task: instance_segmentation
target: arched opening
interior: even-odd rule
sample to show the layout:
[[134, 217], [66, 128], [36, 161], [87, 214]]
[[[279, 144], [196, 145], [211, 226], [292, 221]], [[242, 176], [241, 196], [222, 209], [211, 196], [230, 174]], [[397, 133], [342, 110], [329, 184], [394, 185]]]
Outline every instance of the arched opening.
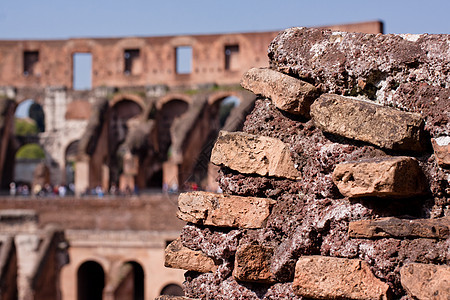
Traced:
[[32, 99], [27, 99], [19, 104], [16, 109], [15, 114], [16, 121], [15, 122], [15, 131], [16, 135], [35, 135], [39, 133], [45, 131], [45, 117], [43, 109], [41, 105]]
[[123, 264], [119, 270], [118, 279], [117, 285], [114, 292], [114, 299], [123, 299], [144, 300], [144, 273], [143, 269], [139, 263], [132, 261], [130, 261]]
[[79, 268], [77, 274], [77, 300], [101, 300], [103, 296], [103, 291], [105, 284], [105, 276], [104, 271], [101, 265], [94, 261], [85, 261]]
[[79, 140], [78, 140], [71, 142], [67, 147], [65, 153], [65, 182], [68, 187], [70, 192], [74, 192], [75, 170], [75, 166], [78, 153]]
[[[45, 157], [45, 153], [43, 149], [39, 144], [35, 143], [26, 144], [18, 149], [15, 156], [14, 173], [13, 181], [15, 185], [16, 189], [16, 195], [29, 196], [27, 195], [38, 193], [41, 189], [34, 191], [33, 188], [34, 184], [37, 180], [41, 178], [36, 178], [42, 175], [45, 177], [46, 174], [37, 174], [35, 172], [39, 165], [43, 164]], [[42, 178], [45, 181], [49, 181], [49, 178]]]
[[184, 292], [181, 286], [177, 284], [169, 284], [165, 286], [164, 287], [161, 291], [160, 295], [164, 295], [179, 296], [184, 296]]
[[240, 102], [240, 99], [234, 96], [226, 96], [228, 97], [221, 98], [211, 104], [208, 111], [208, 123], [210, 127], [208, 136], [195, 163], [191, 178], [191, 180], [203, 189], [208, 189], [208, 176], [216, 176], [213, 174], [207, 174], [210, 170], [209, 163], [213, 146], [219, 132], [227, 123], [235, 107], [239, 106]]
[[172, 137], [170, 131], [173, 122], [187, 111], [189, 106], [188, 103], [183, 100], [177, 99], [173, 99], [163, 104], [163, 105], [157, 116], [158, 139], [159, 143], [159, 150], [161, 157], [162, 161], [167, 161], [171, 155], [171, 151], [170, 147], [172, 143]]
[[123, 169], [123, 162], [124, 156], [127, 151], [126, 147], [123, 144], [127, 136], [128, 132], [138, 125], [138, 117], [142, 114], [143, 110], [141, 106], [133, 100], [124, 99], [117, 102], [112, 106], [111, 110], [109, 126], [109, 146], [111, 153], [109, 166], [110, 170], [110, 181], [114, 183], [119, 182]]

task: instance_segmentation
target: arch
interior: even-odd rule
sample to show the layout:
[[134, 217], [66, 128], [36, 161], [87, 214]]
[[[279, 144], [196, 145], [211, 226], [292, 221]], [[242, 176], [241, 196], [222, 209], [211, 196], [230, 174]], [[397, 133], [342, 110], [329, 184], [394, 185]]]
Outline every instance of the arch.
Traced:
[[144, 270], [140, 263], [139, 263], [135, 261], [128, 261], [124, 263], [124, 267], [128, 265], [132, 267], [132, 276], [133, 290], [132, 292], [133, 296], [133, 300], [143, 300], [144, 298], [145, 293], [144, 289], [145, 285], [145, 279], [144, 281], [145, 275]]
[[142, 111], [144, 111], [146, 105], [145, 104], [144, 100], [138, 95], [130, 93], [119, 93], [121, 94], [117, 94], [109, 101], [110, 107], [114, 107], [117, 103], [124, 100], [128, 100], [132, 101], [136, 103], [140, 106]]
[[27, 121], [33, 120], [38, 128], [38, 132], [45, 132], [45, 116], [44, 111], [42, 105], [33, 99], [29, 98], [25, 100], [18, 103], [15, 109], [15, 118], [21, 120], [29, 120]]
[[225, 98], [233, 96], [233, 97], [240, 98], [241, 96], [241, 94], [239, 92], [235, 91], [220, 91], [222, 92], [217, 92], [212, 94], [208, 96], [208, 100], [207, 101], [209, 105], [213, 105], [216, 102]]
[[75, 170], [75, 166], [78, 154], [79, 140], [74, 140], [68, 144], [65, 150], [64, 163], [65, 161], [65, 183], [71, 188], [73, 183], [74, 185]]
[[179, 284], [175, 283], [168, 283], [170, 284], [166, 284], [162, 289], [160, 293], [160, 295], [164, 295], [179, 296], [184, 296], [184, 292], [182, 288]]
[[160, 102], [163, 103], [158, 111], [156, 118], [158, 139], [159, 146], [158, 148], [161, 155], [161, 160], [166, 161], [171, 155], [170, 147], [173, 141], [172, 142], [171, 128], [174, 121], [188, 111], [189, 107], [189, 103], [182, 99], [174, 98], [168, 98], [166, 102]]
[[82, 263], [79, 267], [77, 273], [77, 300], [98, 300], [103, 298], [103, 290], [105, 286], [105, 273], [103, 268], [97, 261], [89, 260]]
[[189, 106], [192, 102], [192, 99], [188, 96], [184, 94], [176, 93], [174, 94], [167, 95], [163, 97], [162, 97], [157, 101], [156, 106], [157, 110], [161, 110], [164, 105], [169, 102], [175, 100], [180, 100], [186, 102]]

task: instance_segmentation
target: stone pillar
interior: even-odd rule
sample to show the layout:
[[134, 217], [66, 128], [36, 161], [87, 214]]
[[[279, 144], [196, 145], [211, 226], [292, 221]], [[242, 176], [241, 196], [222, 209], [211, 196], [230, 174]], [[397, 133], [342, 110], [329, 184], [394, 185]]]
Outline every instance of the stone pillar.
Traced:
[[74, 180], [75, 182], [75, 192], [77, 196], [78, 196], [85, 192], [89, 187], [90, 174], [89, 173], [90, 166], [89, 165], [89, 158], [85, 158], [85, 159], [76, 161], [76, 164]]
[[168, 161], [163, 163], [163, 190], [166, 191], [170, 191], [177, 192], [179, 189], [179, 181], [178, 177], [179, 171], [179, 165], [170, 161]]

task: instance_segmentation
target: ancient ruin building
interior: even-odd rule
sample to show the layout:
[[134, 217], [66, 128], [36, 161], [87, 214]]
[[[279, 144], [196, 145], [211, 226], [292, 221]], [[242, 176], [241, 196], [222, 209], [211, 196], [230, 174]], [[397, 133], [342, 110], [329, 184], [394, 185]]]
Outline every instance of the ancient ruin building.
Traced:
[[[219, 184], [224, 193], [198, 191], [179, 194], [177, 217], [187, 222], [179, 238], [166, 248], [165, 266], [187, 270], [183, 287], [189, 299], [450, 299], [450, 35], [393, 35], [354, 33], [307, 28], [289, 28], [279, 33], [269, 46], [270, 68], [253, 68], [242, 77], [242, 86], [259, 95], [253, 110], [246, 120], [242, 132], [221, 131], [212, 151], [211, 162], [220, 167]], [[175, 297], [161, 297], [157, 299], [182, 299]]]
[[[287, 84], [301, 91], [295, 97], [304, 97], [305, 105], [280, 104], [281, 112], [268, 101], [256, 97], [273, 89], [283, 92], [283, 87], [240, 87], [240, 80], [247, 71], [255, 67], [274, 67], [274, 59], [267, 60], [267, 49], [279, 32], [252, 33], [163, 37], [102, 39], [93, 38], [46, 41], [0, 41], [0, 185], [4, 191], [14, 178], [15, 155], [22, 145], [38, 142], [44, 150], [46, 160], [33, 171], [32, 185], [54, 185], [74, 183], [79, 194], [96, 187], [127, 189], [158, 189], [139, 197], [1, 197], [0, 202], [0, 297], [7, 299], [86, 299], [88, 293], [102, 299], [150, 299], [163, 294], [180, 295], [184, 271], [164, 267], [164, 248], [175, 249], [171, 266], [190, 270], [184, 289], [188, 296], [218, 299], [213, 291], [230, 290], [229, 297], [246, 293], [241, 288], [258, 289], [261, 281], [281, 298], [293, 294], [289, 287], [293, 265], [301, 253], [318, 254], [319, 239], [324, 240], [324, 256], [340, 248], [326, 248], [345, 235], [343, 229], [348, 224], [325, 220], [320, 230], [301, 221], [302, 216], [322, 215], [321, 209], [328, 206], [333, 214], [335, 197], [351, 208], [348, 198], [338, 195], [330, 174], [335, 162], [342, 161], [356, 151], [355, 157], [384, 155], [378, 145], [359, 148], [338, 135], [326, 134], [309, 123], [311, 104], [321, 94], [339, 92], [307, 76], [303, 79], [313, 86], [298, 82], [297, 68], [279, 69], [296, 80]], [[35, 136], [14, 136], [14, 113], [19, 104], [31, 98], [45, 117], [41, 132]], [[261, 260], [261, 265], [276, 269], [260, 273], [263, 279], [237, 272], [230, 276], [236, 253], [263, 253], [265, 258], [273, 256], [270, 247], [279, 253], [287, 253], [276, 266]], [[427, 187], [410, 197], [428, 197], [432, 216], [444, 216], [446, 193], [439, 196], [445, 189], [441, 171], [433, 163], [428, 170], [419, 159], [426, 176], [439, 176], [439, 184]], [[81, 52], [91, 58], [91, 82], [87, 90], [79, 90], [75, 83], [74, 61]], [[238, 151], [240, 157], [230, 158], [212, 149], [221, 129], [220, 140], [239, 141], [255, 147], [256, 151]], [[186, 194], [179, 199], [186, 206], [180, 220], [175, 218], [177, 193], [161, 193], [161, 187], [172, 191], [195, 188], [216, 192], [220, 187], [226, 196], [219, 194]], [[334, 27], [339, 30], [378, 33], [383, 30], [380, 21]], [[242, 170], [234, 170], [250, 152], [263, 162]], [[208, 199], [216, 204], [223, 200], [223, 211], [211, 213], [207, 221], [202, 207], [209, 208]], [[293, 217], [304, 201], [319, 202], [316, 210]], [[445, 228], [435, 227], [439, 231], [429, 243], [434, 247], [443, 247]], [[361, 91], [371, 94], [376, 77], [357, 82]], [[241, 217], [241, 211], [226, 211], [233, 207], [254, 212], [252, 218]], [[193, 267], [189, 258], [195, 249], [201, 262]], [[188, 211], [195, 199], [199, 214]], [[431, 149], [419, 150], [432, 160]], [[181, 242], [171, 243], [179, 236], [185, 222]], [[268, 168], [263, 166], [275, 157], [277, 161]], [[187, 63], [180, 62], [178, 57], [192, 57]], [[305, 135], [310, 138], [303, 144], [297, 140]], [[338, 72], [337, 79], [347, 78], [345, 72]], [[251, 86], [261, 79], [247, 80]], [[269, 144], [273, 152], [264, 152]], [[275, 101], [276, 95], [265, 95]], [[443, 263], [441, 257], [432, 262]], [[219, 183], [215, 180], [220, 169]], [[244, 245], [237, 252], [238, 243]], [[207, 273], [208, 267], [216, 273]], [[289, 59], [282, 63], [294, 63]]]
[[[123, 187], [160, 188], [164, 185], [175, 187], [189, 181], [213, 190], [215, 187], [207, 177], [208, 169], [209, 141], [220, 129], [235, 130], [241, 126], [244, 118], [253, 105], [254, 95], [242, 89], [238, 84], [243, 73], [250, 68], [267, 66], [267, 47], [278, 32], [156, 37], [98, 38], [40, 41], [0, 41], [0, 77], [1, 121], [0, 178], [1, 188], [5, 189], [14, 178], [14, 155], [20, 147], [27, 143], [39, 143], [45, 152], [45, 165], [50, 171], [49, 181], [53, 184], [64, 184], [75, 183], [78, 194], [99, 185], [107, 189], [113, 184]], [[15, 108], [26, 99], [31, 99], [40, 106], [45, 116], [44, 130], [35, 138], [19, 138], [12, 134]], [[85, 91], [75, 87], [77, 73], [75, 62], [79, 54], [89, 55], [92, 67], [84, 76], [92, 78]], [[382, 25], [379, 21], [353, 25], [343, 25], [342, 29], [357, 30], [365, 32], [380, 32]]]

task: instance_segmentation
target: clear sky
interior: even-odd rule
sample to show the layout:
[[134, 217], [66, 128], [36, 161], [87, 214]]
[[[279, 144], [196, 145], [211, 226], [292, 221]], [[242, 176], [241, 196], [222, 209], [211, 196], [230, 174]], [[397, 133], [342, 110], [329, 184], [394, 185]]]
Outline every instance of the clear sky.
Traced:
[[379, 20], [384, 22], [386, 33], [450, 33], [450, 0], [381, 0], [375, 1], [353, 0], [332, 1], [312, 0], [160, 0], [42, 0], [0, 0], [0, 39], [63, 39], [73, 37], [112, 37], [218, 33], [280, 30], [291, 26], [316, 26]]

